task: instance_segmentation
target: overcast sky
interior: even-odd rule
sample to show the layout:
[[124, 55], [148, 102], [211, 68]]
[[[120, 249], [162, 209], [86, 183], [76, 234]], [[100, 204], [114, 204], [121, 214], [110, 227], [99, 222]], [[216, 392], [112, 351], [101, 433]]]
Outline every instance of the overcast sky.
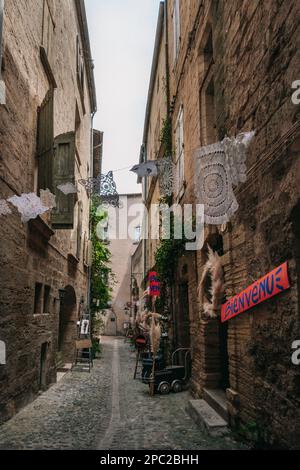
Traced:
[[[85, 0], [88, 18], [92, 53], [95, 62], [95, 74], [98, 104], [98, 111], [95, 117], [94, 127], [99, 130], [104, 131], [104, 149], [103, 172], [127, 167], [138, 163], [139, 153], [142, 139], [145, 111], [155, 37], [159, 5], [159, 0]], [[118, 193], [125, 193], [131, 192], [136, 193], [141, 192], [141, 186], [136, 184], [136, 176], [127, 170], [114, 173]]]

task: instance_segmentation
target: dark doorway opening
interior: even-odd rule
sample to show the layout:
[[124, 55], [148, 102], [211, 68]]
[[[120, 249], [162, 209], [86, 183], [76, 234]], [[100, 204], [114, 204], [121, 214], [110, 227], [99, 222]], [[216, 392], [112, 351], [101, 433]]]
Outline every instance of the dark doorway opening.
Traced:
[[179, 284], [179, 303], [177, 327], [177, 348], [190, 348], [190, 331], [189, 308], [189, 301], [188, 282], [184, 282]]
[[[222, 323], [220, 319], [220, 311], [217, 319], [211, 319], [211, 323], [215, 322], [215, 326], [213, 329], [212, 334], [216, 334], [218, 337], [218, 355], [219, 371], [218, 373], [219, 379], [215, 386], [215, 387], [225, 391], [230, 386], [229, 375], [229, 367], [228, 344], [228, 322]], [[209, 235], [204, 247], [204, 260], [208, 260], [208, 245], [220, 256], [224, 255], [223, 246], [223, 237], [218, 232], [213, 234]], [[211, 290], [212, 288], [212, 280], [210, 274], [205, 280], [205, 294], [208, 301], [211, 302], [212, 298]]]
[[46, 377], [47, 371], [47, 359], [48, 343], [44, 343], [41, 345], [40, 362], [40, 370], [39, 385], [39, 389], [41, 390], [45, 390], [47, 385], [47, 381]]
[[72, 363], [74, 359], [75, 347], [75, 343], [77, 336], [77, 323], [78, 317], [76, 305], [76, 295], [73, 287], [68, 285], [65, 289], [65, 294], [60, 306], [59, 318], [58, 339], [58, 351], [60, 354], [60, 360], [64, 363]]
[[220, 360], [220, 371], [221, 375], [220, 382], [220, 388], [225, 391], [230, 386], [229, 377], [229, 367], [228, 344], [228, 322], [222, 323], [220, 321], [219, 328], [219, 338]]

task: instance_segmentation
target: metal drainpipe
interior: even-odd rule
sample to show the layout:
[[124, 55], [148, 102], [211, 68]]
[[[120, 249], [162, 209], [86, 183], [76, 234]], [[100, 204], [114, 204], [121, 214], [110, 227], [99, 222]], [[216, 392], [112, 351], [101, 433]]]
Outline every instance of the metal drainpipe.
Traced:
[[[91, 115], [91, 131], [90, 142], [91, 140], [90, 164], [89, 177], [94, 176], [92, 175], [93, 167], [93, 146], [94, 142], [93, 133], [93, 123], [96, 112], [94, 111]], [[90, 313], [91, 293], [91, 282], [92, 266], [88, 266], [88, 277], [87, 298], [87, 302], [88, 310]], [[89, 242], [91, 241], [92, 233], [92, 228], [91, 217], [89, 217]], [[92, 198], [90, 198], [89, 207], [90, 214], [91, 214], [92, 206]]]

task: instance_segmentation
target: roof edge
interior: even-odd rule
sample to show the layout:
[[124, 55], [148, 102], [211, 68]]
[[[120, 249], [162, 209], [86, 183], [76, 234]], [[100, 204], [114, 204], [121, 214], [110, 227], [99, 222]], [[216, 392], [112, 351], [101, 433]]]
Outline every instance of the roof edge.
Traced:
[[94, 66], [91, 51], [90, 39], [89, 34], [87, 18], [84, 0], [75, 0], [75, 2], [81, 35], [84, 43], [84, 49], [86, 52], [84, 55], [86, 66], [87, 75], [89, 88], [92, 113], [96, 113], [97, 109], [97, 102], [95, 81], [94, 72]]

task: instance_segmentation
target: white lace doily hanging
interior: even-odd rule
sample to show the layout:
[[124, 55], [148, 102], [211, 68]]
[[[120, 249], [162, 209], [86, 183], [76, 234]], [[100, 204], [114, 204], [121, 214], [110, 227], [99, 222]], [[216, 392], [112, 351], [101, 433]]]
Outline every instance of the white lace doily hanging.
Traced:
[[21, 215], [21, 219], [23, 223], [27, 223], [30, 219], [34, 219], [38, 216], [48, 211], [50, 208], [43, 205], [40, 198], [34, 193], [24, 193], [20, 196], [13, 196], [7, 200], [16, 207]]
[[246, 151], [248, 146], [254, 135], [254, 131], [249, 133], [241, 134], [234, 139], [226, 138], [220, 142], [198, 149], [195, 153], [196, 164], [195, 181], [195, 192], [198, 202], [204, 204], [204, 217], [205, 223], [215, 225], [220, 225], [229, 221], [232, 216], [238, 209], [238, 204], [233, 191], [233, 187], [246, 180]]
[[62, 184], [56, 187], [64, 194], [67, 195], [72, 194], [76, 194], [78, 191], [76, 187], [73, 183], [69, 182]]
[[176, 186], [176, 167], [172, 160], [172, 157], [165, 157], [156, 161], [157, 163], [159, 175], [159, 184], [160, 192], [162, 196], [171, 196]]
[[49, 189], [45, 189], [47, 190], [40, 190], [40, 198], [42, 205], [50, 209], [52, 209], [56, 207], [56, 196], [52, 193], [51, 193]]

